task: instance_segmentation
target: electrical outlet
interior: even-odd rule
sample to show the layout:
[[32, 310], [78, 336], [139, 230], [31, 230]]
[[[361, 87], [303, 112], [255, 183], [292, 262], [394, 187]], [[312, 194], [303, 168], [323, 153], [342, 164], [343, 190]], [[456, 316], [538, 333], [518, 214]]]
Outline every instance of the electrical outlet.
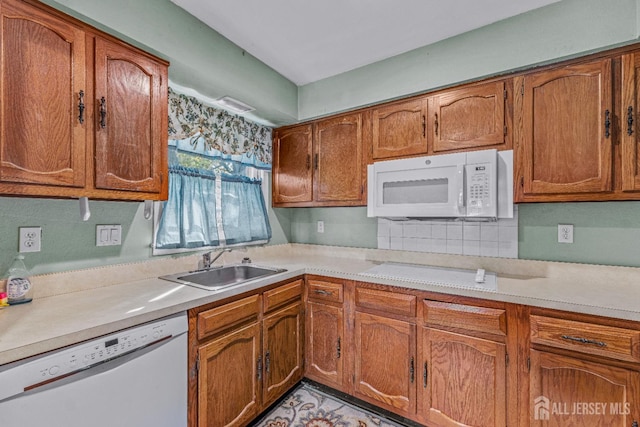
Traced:
[[318, 222], [317, 220], [317, 232], [320, 233], [324, 233], [324, 221], [319, 220]]
[[121, 245], [121, 225], [96, 225], [96, 246], [117, 246]]
[[41, 239], [42, 231], [41, 227], [19, 227], [19, 253], [32, 252], [41, 252]]
[[567, 224], [558, 224], [558, 243], [573, 243], [573, 225]]

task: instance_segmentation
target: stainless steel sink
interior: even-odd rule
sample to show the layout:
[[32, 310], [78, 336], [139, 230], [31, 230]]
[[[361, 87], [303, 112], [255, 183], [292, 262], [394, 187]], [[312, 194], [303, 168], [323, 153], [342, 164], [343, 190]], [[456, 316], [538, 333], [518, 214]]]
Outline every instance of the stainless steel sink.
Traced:
[[184, 273], [162, 276], [159, 278], [207, 290], [219, 290], [228, 287], [238, 285], [242, 283], [288, 271], [283, 269], [245, 264], [231, 265]]

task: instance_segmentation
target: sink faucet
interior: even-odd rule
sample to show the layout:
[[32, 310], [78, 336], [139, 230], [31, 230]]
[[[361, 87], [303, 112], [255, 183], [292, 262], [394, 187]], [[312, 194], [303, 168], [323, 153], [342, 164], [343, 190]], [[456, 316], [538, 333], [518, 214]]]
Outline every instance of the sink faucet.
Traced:
[[222, 256], [225, 252], [230, 252], [233, 250], [229, 248], [227, 249], [222, 249], [212, 260], [211, 255], [213, 251], [208, 252], [202, 255], [202, 264], [204, 269], [208, 269], [209, 268], [214, 264], [216, 260]]

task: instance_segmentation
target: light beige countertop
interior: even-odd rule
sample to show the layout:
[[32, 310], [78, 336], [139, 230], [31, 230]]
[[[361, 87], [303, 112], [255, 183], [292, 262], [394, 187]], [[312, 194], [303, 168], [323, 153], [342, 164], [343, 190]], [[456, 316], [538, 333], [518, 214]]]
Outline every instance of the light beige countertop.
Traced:
[[[514, 303], [640, 321], [640, 268], [606, 266], [394, 251], [291, 244], [251, 249], [246, 252], [229, 252], [220, 259], [225, 264], [238, 262], [247, 255], [257, 265], [285, 268], [287, 272], [217, 291], [208, 291], [159, 279], [163, 275], [192, 270], [196, 267], [199, 255], [153, 260], [145, 262], [110, 266], [32, 277], [36, 296], [33, 302], [0, 310], [0, 365], [107, 334], [168, 315], [260, 288], [270, 284], [305, 274], [313, 274]], [[498, 275], [497, 290], [490, 290], [447, 286], [390, 278], [372, 277], [361, 274], [382, 262], [397, 262], [473, 270], [483, 268]]]

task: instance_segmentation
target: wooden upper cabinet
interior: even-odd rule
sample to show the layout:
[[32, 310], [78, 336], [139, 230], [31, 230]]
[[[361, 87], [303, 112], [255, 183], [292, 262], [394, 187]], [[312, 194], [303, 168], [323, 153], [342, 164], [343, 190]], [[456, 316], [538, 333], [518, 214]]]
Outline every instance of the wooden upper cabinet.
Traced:
[[611, 59], [604, 59], [526, 75], [516, 78], [515, 122], [522, 125], [517, 138], [519, 147], [517, 158], [519, 172], [516, 196], [518, 201], [577, 200], [581, 194], [594, 193], [612, 192], [613, 188], [612, 181], [613, 160], [612, 147], [613, 131]]
[[273, 155], [273, 197], [273, 204], [280, 204], [302, 202], [311, 202], [313, 198], [312, 187], [313, 169], [312, 171], [313, 139], [312, 124], [293, 127], [278, 131], [274, 140]]
[[80, 121], [79, 104], [87, 90], [85, 68], [85, 31], [53, 17], [37, 8], [20, 1], [6, 0], [1, 3], [1, 32], [0, 43], [2, 48], [0, 87], [2, 110], [0, 117], [0, 193], [29, 193], [12, 186], [8, 183], [39, 184], [46, 186], [42, 195], [55, 195], [55, 186], [68, 187], [85, 187], [87, 134], [86, 111]]
[[377, 107], [372, 110], [372, 155], [374, 160], [389, 158], [423, 154], [427, 154], [427, 98], [419, 98], [414, 100]]
[[505, 102], [507, 94], [504, 81], [499, 81], [443, 92], [429, 97], [429, 140], [430, 152], [436, 154], [444, 152], [469, 149], [506, 148], [507, 142], [507, 126], [505, 120]]
[[363, 202], [363, 163], [362, 159], [363, 147], [363, 132], [362, 113], [321, 121], [315, 124], [314, 145], [314, 166], [315, 170], [314, 183], [315, 200], [321, 202], [329, 202], [334, 201], [359, 203]]
[[97, 37], [95, 47], [96, 147], [96, 168], [95, 179], [97, 188], [158, 193], [162, 190], [164, 178], [163, 164], [167, 160], [162, 154], [160, 141], [166, 146], [167, 134], [166, 125], [167, 105], [166, 67], [162, 67], [154, 60], [125, 46]]
[[640, 127], [638, 123], [640, 119], [640, 114], [638, 113], [640, 106], [640, 51], [622, 56], [622, 104], [620, 110], [620, 115], [622, 116], [621, 137], [622, 159], [622, 190], [626, 192], [640, 191], [640, 140], [639, 136]]

